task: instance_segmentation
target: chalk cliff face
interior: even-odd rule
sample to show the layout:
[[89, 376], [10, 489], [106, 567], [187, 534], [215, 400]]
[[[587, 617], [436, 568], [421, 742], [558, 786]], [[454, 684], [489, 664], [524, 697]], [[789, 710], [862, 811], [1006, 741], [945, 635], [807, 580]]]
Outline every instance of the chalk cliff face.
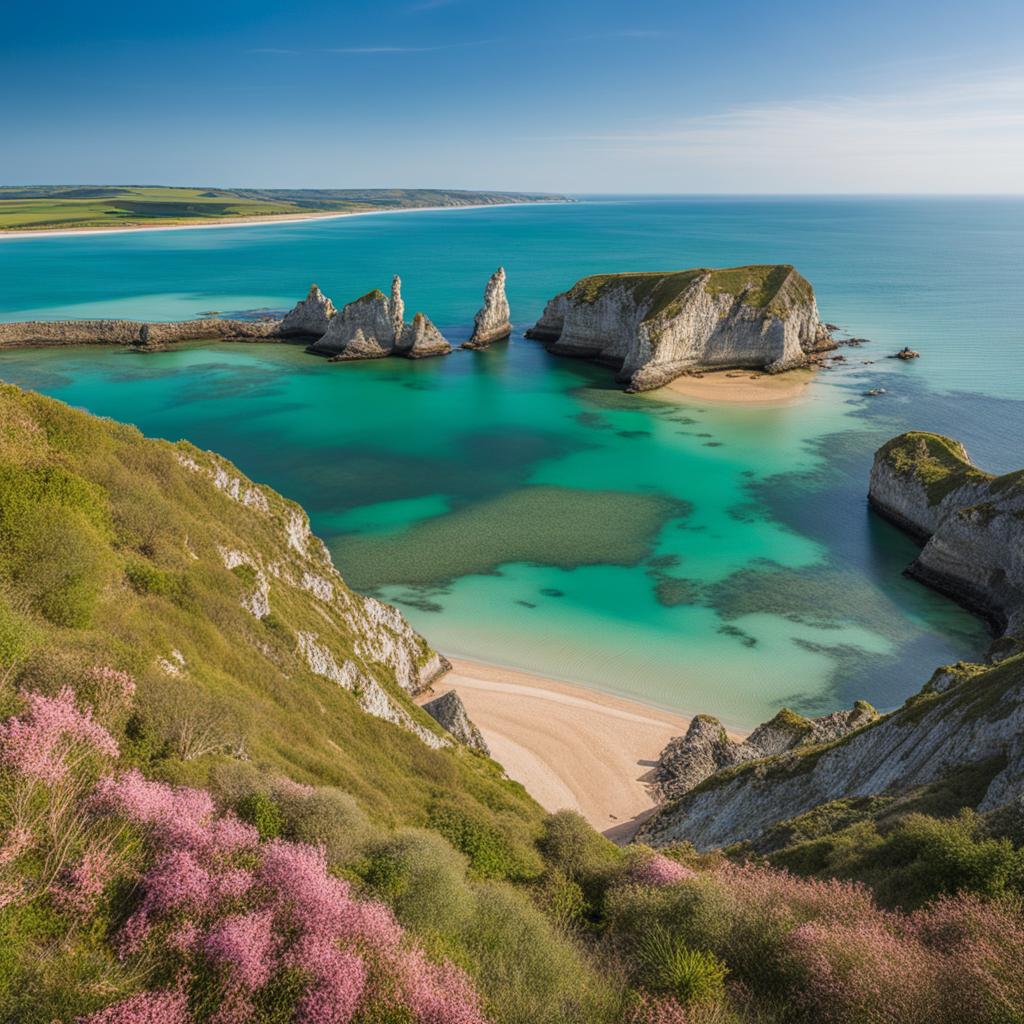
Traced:
[[401, 295], [401, 279], [396, 275], [393, 279], [390, 297], [377, 289], [348, 304], [332, 318], [325, 333], [309, 348], [310, 352], [331, 356], [333, 361], [380, 358], [392, 355], [420, 358], [446, 354], [451, 351], [451, 346], [425, 315], [417, 313], [411, 325], [404, 322], [404, 302]]
[[489, 749], [478, 728], [470, 719], [463, 703], [456, 691], [452, 690], [421, 706], [424, 710], [441, 725], [459, 742], [486, 755], [490, 755]]
[[705, 850], [746, 840], [754, 845], [775, 826], [832, 801], [904, 792], [968, 772], [985, 787], [977, 809], [993, 811], [1021, 798], [1024, 783], [1024, 470], [997, 478], [972, 465], [962, 444], [939, 435], [916, 432], [897, 436], [877, 451], [870, 484], [870, 502], [876, 510], [914, 533], [925, 544], [911, 574], [987, 614], [1006, 631], [990, 652], [996, 664], [959, 664], [938, 669], [921, 691], [896, 711], [879, 719], [866, 713], [826, 726], [834, 716], [812, 722], [826, 727], [819, 734], [804, 729], [795, 743], [786, 743], [777, 719], [753, 733], [744, 745], [731, 744], [718, 721], [700, 715], [686, 736], [670, 742], [659, 764], [659, 783], [671, 801], [641, 829], [640, 838], [655, 845], [684, 839]]
[[503, 267], [499, 267], [491, 277], [486, 285], [482, 307], [475, 316], [473, 333], [469, 341], [463, 344], [462, 348], [477, 349], [487, 347], [490, 343], [507, 338], [511, 333], [510, 309], [506, 294], [506, 273]]
[[874, 509], [910, 532], [925, 544], [907, 573], [946, 593], [991, 619], [1004, 638], [995, 651], [1014, 650], [1014, 638], [1024, 637], [1024, 470], [996, 477], [974, 466], [962, 444], [948, 438], [923, 432], [909, 432], [891, 440], [876, 453], [870, 481], [869, 500]]
[[655, 773], [655, 780], [662, 797], [677, 800], [719, 770], [778, 754], [800, 747], [806, 747], [837, 739], [878, 718], [877, 712], [867, 703], [859, 702], [851, 709], [812, 719], [806, 718], [784, 708], [774, 718], [758, 727], [742, 743], [731, 740], [721, 722], [712, 716], [698, 715], [694, 717], [686, 734], [672, 739], [661, 753]]
[[424, 313], [417, 312], [411, 323], [402, 325], [401, 334], [395, 349], [395, 353], [412, 359], [425, 358], [449, 353], [452, 346]]
[[813, 354], [835, 346], [820, 319], [811, 285], [789, 265], [740, 267], [726, 270], [697, 269], [677, 272], [600, 275], [582, 279], [568, 291], [553, 298], [527, 336], [545, 342], [554, 354], [591, 358], [617, 368], [617, 377], [632, 392], [660, 387], [689, 370], [748, 366], [777, 373], [806, 363]]
[[303, 336], [319, 338], [325, 333], [336, 310], [331, 300], [322, 293], [318, 286], [313, 283], [305, 299], [297, 303], [282, 320], [279, 331], [284, 337]]

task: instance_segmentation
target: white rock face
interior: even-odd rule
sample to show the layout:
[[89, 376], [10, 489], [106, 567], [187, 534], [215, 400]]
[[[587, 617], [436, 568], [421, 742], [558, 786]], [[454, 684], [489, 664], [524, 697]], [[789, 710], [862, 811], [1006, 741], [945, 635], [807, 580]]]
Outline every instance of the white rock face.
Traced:
[[400, 341], [396, 346], [395, 353], [413, 359], [448, 354], [453, 348], [432, 322], [423, 314], [417, 311], [411, 323], [403, 325]]
[[290, 337], [295, 336], [321, 337], [327, 330], [336, 310], [331, 300], [322, 293], [318, 286], [313, 283], [305, 299], [297, 303], [282, 320], [279, 331], [282, 336]]
[[452, 735], [457, 740], [467, 746], [489, 756], [490, 751], [479, 729], [470, 719], [463, 703], [456, 691], [452, 690], [423, 705], [423, 709]]
[[375, 290], [343, 307], [331, 320], [326, 332], [309, 349], [315, 353], [326, 354], [341, 359], [381, 358], [391, 354], [395, 345], [395, 328], [391, 300], [379, 290]]
[[937, 435], [914, 431], [891, 440], [876, 453], [868, 496], [873, 507], [925, 543], [923, 549], [908, 571], [912, 576], [956, 598], [967, 606], [989, 617], [1004, 635], [1003, 655], [1016, 648], [1018, 638], [1024, 637], [1024, 472], [995, 477], [975, 467], [961, 443]]
[[484, 348], [495, 341], [507, 338], [511, 333], [510, 309], [506, 294], [506, 273], [503, 267], [499, 267], [490, 278], [485, 289], [482, 308], [476, 314], [472, 336], [462, 347], [472, 349]]
[[812, 288], [791, 266], [747, 267], [723, 271], [699, 270], [657, 274], [604, 275], [581, 280], [569, 291], [553, 298], [527, 336], [545, 342], [554, 354], [591, 358], [614, 367], [629, 391], [642, 391], [660, 387], [689, 370], [723, 368], [755, 368], [777, 373], [806, 363], [813, 353], [835, 346], [820, 320]]

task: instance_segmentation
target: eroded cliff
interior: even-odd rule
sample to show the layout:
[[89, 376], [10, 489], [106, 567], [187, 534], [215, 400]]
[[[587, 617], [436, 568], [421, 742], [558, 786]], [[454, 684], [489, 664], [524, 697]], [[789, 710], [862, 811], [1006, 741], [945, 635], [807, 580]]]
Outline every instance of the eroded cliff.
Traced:
[[757, 368], [777, 373], [803, 364], [815, 353], [835, 346], [819, 317], [812, 286], [790, 265], [764, 265], [719, 270], [697, 269], [676, 272], [611, 274], [583, 278], [568, 291], [553, 298], [527, 336], [544, 342], [552, 353], [594, 359], [617, 369], [617, 378], [632, 391], [644, 391], [659, 387], [688, 371], [715, 368]]

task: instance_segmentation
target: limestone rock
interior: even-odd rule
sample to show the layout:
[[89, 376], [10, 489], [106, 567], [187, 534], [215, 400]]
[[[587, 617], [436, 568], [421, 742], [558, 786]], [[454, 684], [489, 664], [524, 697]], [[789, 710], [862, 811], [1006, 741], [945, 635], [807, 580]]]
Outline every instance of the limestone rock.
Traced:
[[280, 324], [280, 335], [288, 337], [299, 336], [320, 337], [327, 331], [330, 321], [337, 312], [331, 300], [322, 293], [318, 286], [313, 283], [305, 299], [297, 303], [286, 315]]
[[309, 348], [311, 352], [328, 355], [342, 360], [385, 357], [393, 352], [396, 339], [393, 312], [393, 298], [389, 299], [381, 290], [375, 289], [358, 299], [345, 305], [331, 320], [325, 333]]
[[254, 341], [273, 340], [280, 337], [281, 320], [267, 319], [248, 321], [214, 318], [169, 322], [145, 322], [126, 320], [93, 320], [12, 322], [0, 324], [0, 349], [88, 344], [109, 344], [130, 346], [143, 350], [156, 351], [173, 343], [199, 340]]
[[724, 270], [698, 269], [664, 273], [635, 273], [600, 275], [581, 279], [568, 291], [553, 298], [527, 336], [545, 342], [552, 353], [594, 359], [617, 369], [617, 377], [631, 392], [659, 388], [687, 371], [717, 368], [755, 368], [777, 373], [806, 363], [819, 351], [836, 347], [819, 316], [812, 286], [790, 265], [740, 267]]
[[490, 751], [477, 726], [470, 720], [463, 703], [456, 691], [452, 690], [423, 705], [423, 709], [450, 733], [458, 741], [475, 750], [489, 756]]
[[404, 302], [401, 295], [401, 280], [398, 275], [394, 275], [392, 281], [390, 302], [392, 330], [397, 343], [401, 338], [404, 326]]
[[835, 740], [877, 719], [877, 712], [868, 704], [859, 701], [852, 709], [813, 719], [806, 718], [784, 708], [774, 718], [758, 727], [742, 743], [731, 740], [721, 722], [712, 716], [698, 715], [693, 718], [686, 735], [671, 739], [661, 754], [654, 774], [660, 794], [667, 799], [678, 799], [720, 770], [763, 758], [775, 756], [789, 750]]
[[507, 338], [511, 333], [510, 309], [506, 294], [506, 273], [503, 267], [499, 267], [489, 279], [484, 292], [483, 306], [475, 316], [473, 333], [470, 339], [461, 347], [471, 349], [485, 348], [493, 342]]
[[[996, 477], [974, 466], [962, 444], [940, 435], [911, 431], [893, 439], [877, 451], [870, 478], [869, 501], [874, 509], [912, 534], [925, 545], [907, 573], [989, 618], [1006, 642], [1024, 636], [1024, 470]], [[1004, 642], [999, 646], [1003, 654], [1017, 645]]]
[[423, 313], [417, 312], [410, 324], [403, 324], [399, 341], [395, 347], [395, 353], [413, 359], [424, 358], [451, 353], [452, 347], [432, 322]]

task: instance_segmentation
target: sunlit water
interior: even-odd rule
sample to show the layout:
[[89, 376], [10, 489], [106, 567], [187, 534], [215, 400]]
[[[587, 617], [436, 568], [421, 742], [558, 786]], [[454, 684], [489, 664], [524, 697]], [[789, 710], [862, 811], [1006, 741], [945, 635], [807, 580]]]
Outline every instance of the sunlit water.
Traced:
[[[156, 319], [287, 306], [315, 279], [338, 304], [402, 273], [408, 308], [425, 310], [455, 342], [466, 336], [488, 272], [505, 263], [515, 321], [526, 327], [551, 295], [588, 271], [793, 261], [815, 283], [823, 316], [873, 343], [848, 350], [846, 367], [822, 374], [799, 405], [767, 408], [669, 402], [619, 393], [603, 368], [553, 357], [517, 333], [510, 344], [436, 360], [330, 365], [288, 345], [193, 346], [147, 357], [105, 348], [0, 353], [0, 376], [171, 439], [185, 436], [304, 504], [350, 584], [395, 602], [441, 650], [558, 676], [685, 711], [708, 710], [741, 727], [761, 720], [783, 703], [814, 714], [862, 697], [889, 708], [919, 687], [937, 663], [980, 653], [987, 637], [975, 618], [901, 575], [916, 547], [867, 511], [864, 499], [872, 452], [888, 436], [911, 427], [941, 430], [962, 438], [980, 463], [1000, 471], [1023, 465], [1024, 403], [1024, 202], [979, 200], [743, 201], [670, 199], [401, 215], [250, 228], [0, 241], [0, 318], [134, 316]], [[921, 350], [924, 358], [908, 365], [884, 357], [905, 343]], [[873, 400], [862, 393], [877, 384], [889, 393]]]

